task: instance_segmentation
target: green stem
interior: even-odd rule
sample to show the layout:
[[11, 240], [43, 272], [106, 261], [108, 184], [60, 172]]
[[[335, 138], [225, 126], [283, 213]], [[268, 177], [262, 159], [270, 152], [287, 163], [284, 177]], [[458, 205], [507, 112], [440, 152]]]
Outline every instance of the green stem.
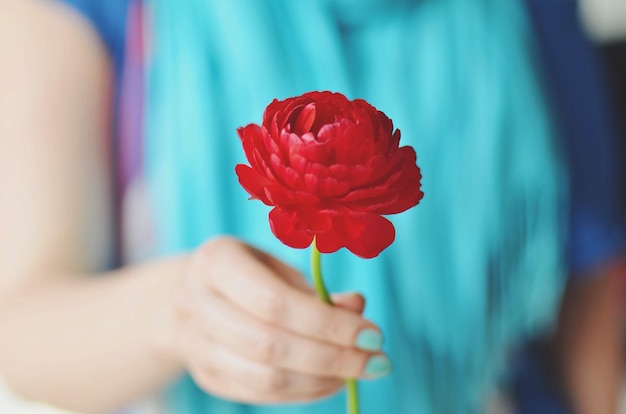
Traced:
[[315, 238], [312, 245], [311, 258], [311, 266], [313, 278], [314, 285], [316, 292], [318, 296], [323, 302], [332, 306], [333, 304], [329, 294], [324, 283], [322, 275], [321, 266], [321, 254], [316, 245], [316, 241]]
[[358, 386], [356, 379], [346, 379], [347, 397], [347, 412], [350, 414], [359, 414]]
[[[316, 245], [316, 241], [314, 238], [311, 249], [311, 268], [315, 290], [319, 298], [326, 304], [333, 306], [333, 303], [327, 290], [323, 280], [321, 268], [321, 254]], [[346, 379], [347, 403], [347, 414], [359, 414], [358, 391], [358, 385], [356, 379]]]

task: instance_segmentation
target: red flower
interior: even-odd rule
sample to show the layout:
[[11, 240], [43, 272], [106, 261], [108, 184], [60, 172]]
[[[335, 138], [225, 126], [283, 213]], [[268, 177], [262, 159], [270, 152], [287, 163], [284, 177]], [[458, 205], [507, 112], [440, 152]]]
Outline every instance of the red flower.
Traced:
[[237, 130], [250, 165], [237, 164], [236, 170], [240, 183], [251, 196], [274, 208], [269, 215], [271, 229], [275, 236], [287, 245], [296, 248], [309, 247], [315, 235], [318, 249], [323, 253], [331, 253], [342, 247], [363, 258], [375, 257], [393, 242], [395, 235], [393, 224], [381, 216], [402, 212], [418, 204], [423, 195], [420, 189], [421, 173], [416, 164], [416, 154], [412, 147], [399, 147], [400, 130], [393, 130], [392, 120], [363, 100], [349, 101], [343, 94], [327, 92], [311, 92], [281, 101], [275, 100], [266, 108], [261, 126], [251, 124]]

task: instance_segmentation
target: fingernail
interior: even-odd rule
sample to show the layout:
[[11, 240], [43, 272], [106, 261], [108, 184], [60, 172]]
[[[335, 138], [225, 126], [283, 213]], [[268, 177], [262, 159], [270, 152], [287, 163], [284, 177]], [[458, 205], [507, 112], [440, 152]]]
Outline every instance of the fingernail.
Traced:
[[384, 355], [377, 355], [371, 357], [368, 361], [365, 368], [364, 373], [367, 377], [375, 378], [380, 377], [387, 375], [391, 372], [391, 363], [388, 357]]
[[382, 348], [383, 340], [381, 333], [375, 330], [371, 329], [363, 329], [357, 336], [355, 340], [355, 347], [363, 350], [370, 351], [378, 351]]

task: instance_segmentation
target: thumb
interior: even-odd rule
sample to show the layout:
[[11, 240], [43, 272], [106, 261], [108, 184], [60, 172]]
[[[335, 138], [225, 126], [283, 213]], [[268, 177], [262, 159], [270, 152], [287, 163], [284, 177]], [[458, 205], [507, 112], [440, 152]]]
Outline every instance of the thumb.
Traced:
[[361, 294], [353, 292], [348, 292], [344, 293], [336, 293], [331, 295], [332, 300], [335, 306], [358, 314], [362, 314], [364, 310], [366, 302], [364, 297]]

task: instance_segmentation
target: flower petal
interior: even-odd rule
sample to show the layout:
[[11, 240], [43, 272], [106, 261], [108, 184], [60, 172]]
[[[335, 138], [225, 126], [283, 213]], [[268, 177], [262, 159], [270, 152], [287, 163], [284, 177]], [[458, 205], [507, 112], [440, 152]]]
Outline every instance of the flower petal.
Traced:
[[350, 215], [333, 216], [332, 224], [332, 228], [328, 231], [316, 235], [316, 244], [321, 253], [332, 253], [343, 247], [346, 247], [364, 231], [365, 227], [365, 223], [360, 216]]
[[255, 145], [256, 138], [261, 136], [261, 127], [255, 124], [250, 124], [245, 127], [238, 128], [237, 132], [242, 143], [246, 157], [253, 167], [258, 167], [255, 164], [256, 160], [254, 155], [255, 151]]
[[239, 181], [242, 186], [252, 197], [252, 198], [261, 200], [265, 205], [272, 205], [265, 193], [265, 187], [271, 183], [264, 177], [248, 166], [243, 164], [238, 164], [235, 169]]
[[302, 135], [309, 132], [315, 120], [316, 112], [316, 108], [314, 103], [310, 103], [304, 107], [297, 117], [293, 131], [295, 134]]
[[300, 222], [294, 212], [290, 214], [277, 207], [269, 213], [269, 220], [272, 233], [283, 243], [294, 248], [306, 248], [313, 242], [313, 236], [300, 226]]
[[[306, 223], [306, 227], [309, 232], [316, 234], [327, 232], [333, 228], [333, 219], [332, 214], [322, 214], [318, 211], [310, 211], [309, 214], [304, 213]], [[302, 216], [303, 214], [299, 214]]]
[[395, 240], [395, 229], [392, 223], [384, 217], [376, 215], [367, 215], [362, 218], [365, 225], [364, 229], [359, 236], [351, 240], [346, 247], [354, 254], [362, 258], [373, 258], [377, 256]]

